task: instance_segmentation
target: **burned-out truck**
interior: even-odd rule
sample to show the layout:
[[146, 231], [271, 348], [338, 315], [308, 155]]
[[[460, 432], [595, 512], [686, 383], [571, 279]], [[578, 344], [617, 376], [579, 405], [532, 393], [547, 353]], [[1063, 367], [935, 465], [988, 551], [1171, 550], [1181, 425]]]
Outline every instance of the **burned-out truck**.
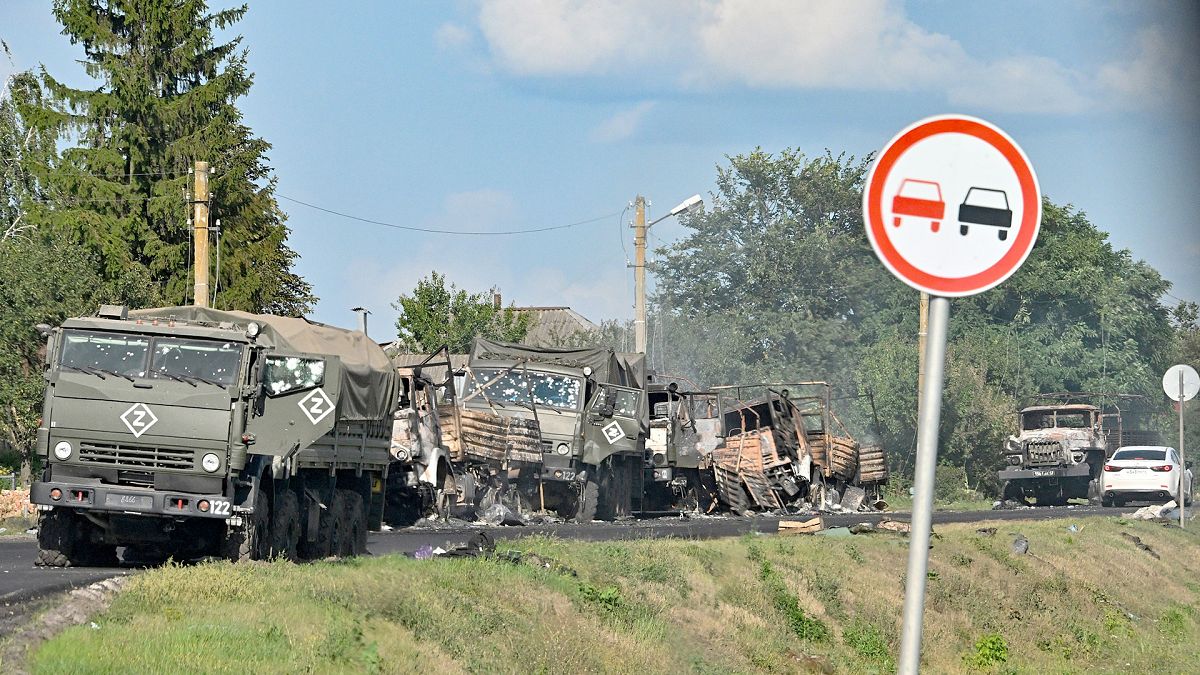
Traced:
[[720, 432], [717, 411], [717, 395], [711, 392], [682, 390], [670, 376], [652, 376], [646, 386], [649, 416], [649, 434], [647, 438], [643, 474], [644, 493], [641, 505], [642, 512], [687, 511], [713, 511], [717, 505], [717, 493], [712, 471], [712, 452], [717, 445]]
[[1040, 395], [1036, 398], [1048, 403], [1023, 408], [1018, 414], [1018, 433], [1005, 440], [1003, 452], [1007, 466], [998, 473], [1004, 501], [1027, 503], [1031, 498], [1040, 506], [1064, 505], [1072, 498], [1098, 500], [1100, 495], [1100, 480], [1104, 463], [1120, 446], [1139, 443], [1154, 444], [1159, 438], [1155, 432], [1142, 429], [1135, 421], [1142, 417], [1129, 405], [1125, 411], [1118, 405], [1109, 405], [1104, 408], [1080, 401], [1090, 399], [1139, 400], [1140, 396], [1104, 394], [1065, 393]]
[[619, 353], [607, 348], [567, 349], [540, 348], [481, 339], [475, 341], [464, 374], [462, 391], [456, 404], [443, 406], [441, 413], [443, 435], [455, 464], [463, 470], [465, 480], [460, 480], [460, 500], [483, 504], [490, 500], [502, 500], [521, 510], [557, 512], [560, 516], [581, 521], [611, 518], [632, 513], [643, 491], [642, 474], [647, 428], [644, 355]]
[[60, 327], [39, 326], [47, 337], [46, 395], [36, 446], [45, 466], [30, 495], [39, 510], [39, 564], [59, 566], [114, 563], [119, 545], [146, 556], [183, 558], [215, 554], [239, 561], [272, 557], [315, 558], [364, 552], [367, 530], [380, 527], [392, 416], [396, 403], [396, 376], [386, 355], [366, 335], [299, 319], [193, 307], [174, 307], [132, 311], [105, 305], [96, 316], [66, 320]]

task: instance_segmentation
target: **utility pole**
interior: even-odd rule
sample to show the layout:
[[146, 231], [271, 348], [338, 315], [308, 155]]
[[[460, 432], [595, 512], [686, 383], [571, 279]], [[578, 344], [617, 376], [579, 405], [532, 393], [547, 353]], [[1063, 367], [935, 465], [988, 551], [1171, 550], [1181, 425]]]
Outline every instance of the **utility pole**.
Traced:
[[929, 301], [930, 297], [928, 293], [920, 292], [919, 311], [918, 354], [919, 354], [918, 375], [918, 394], [917, 398], [918, 406], [918, 419], [920, 418], [921, 410], [921, 394], [925, 377], [925, 354], [928, 331]]
[[196, 160], [194, 168], [194, 194], [193, 205], [194, 211], [193, 228], [195, 259], [194, 305], [198, 307], [209, 307], [209, 163]]
[[645, 288], [646, 236], [647, 232], [645, 207], [646, 203], [644, 196], [638, 195], [635, 200], [635, 299], [635, 352], [646, 354], [647, 344], [646, 306]]

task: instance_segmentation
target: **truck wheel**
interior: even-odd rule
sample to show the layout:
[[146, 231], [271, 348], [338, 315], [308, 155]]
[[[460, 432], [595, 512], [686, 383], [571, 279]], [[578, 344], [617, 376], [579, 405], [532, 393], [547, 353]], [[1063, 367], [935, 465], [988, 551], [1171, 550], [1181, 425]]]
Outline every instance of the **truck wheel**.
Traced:
[[289, 489], [281, 489], [276, 500], [276, 508], [272, 514], [270, 531], [271, 543], [270, 556], [284, 558], [293, 561], [297, 559], [297, 551], [300, 535], [300, 528], [299, 503], [295, 493]]
[[56, 508], [51, 511], [43, 513], [39, 521], [38, 537], [39, 553], [36, 564], [40, 566], [53, 567], [65, 567], [78, 566], [84, 562], [76, 552], [79, 542], [79, 528], [75, 514], [65, 508]]
[[599, 496], [599, 484], [596, 477], [592, 475], [595, 471], [589, 471], [589, 474], [580, 494], [576, 500], [576, 507], [573, 519], [579, 523], [588, 523], [596, 519]]
[[270, 547], [270, 522], [269, 503], [265, 493], [259, 488], [254, 497], [254, 512], [244, 517], [243, 522], [240, 526], [230, 528], [224, 543], [224, 557], [234, 562], [242, 562], [252, 560], [261, 560], [266, 558]]
[[365, 509], [361, 495], [351, 490], [338, 490], [344, 494], [343, 499], [345, 506], [345, 531], [346, 535], [342, 545], [342, 556], [358, 556], [366, 553], [367, 533], [367, 525]]
[[301, 560], [320, 560], [337, 553], [332, 547], [340, 499], [338, 497], [340, 491], [334, 490], [331, 497], [323, 495], [320, 497], [325, 507], [316, 509], [319, 512], [316, 541], [310, 541], [302, 537], [298, 547]]

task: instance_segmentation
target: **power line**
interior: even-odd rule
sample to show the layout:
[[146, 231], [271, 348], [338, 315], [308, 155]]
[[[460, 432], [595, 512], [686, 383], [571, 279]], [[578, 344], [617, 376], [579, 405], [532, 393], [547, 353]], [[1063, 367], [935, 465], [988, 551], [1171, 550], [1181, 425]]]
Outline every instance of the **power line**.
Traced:
[[340, 217], [361, 222], [403, 230], [430, 233], [456, 235], [489, 236], [514, 235], [544, 232], [565, 229], [596, 222], [610, 218], [619, 212], [615, 212], [589, 219], [561, 225], [516, 230], [500, 231], [467, 231], [449, 230], [401, 225], [393, 223], [365, 218], [333, 210], [280, 194], [275, 192], [275, 196], [306, 207]]

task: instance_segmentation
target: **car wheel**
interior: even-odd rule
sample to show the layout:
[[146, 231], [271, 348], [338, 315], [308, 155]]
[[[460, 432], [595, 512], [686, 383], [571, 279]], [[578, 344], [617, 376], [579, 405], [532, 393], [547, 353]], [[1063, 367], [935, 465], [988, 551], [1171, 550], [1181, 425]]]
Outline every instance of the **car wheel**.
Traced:
[[1114, 500], [1110, 497], [1102, 497], [1101, 502], [1102, 507], [1114, 507]]
[[999, 241], [1003, 241], [1007, 239], [1007, 234], [1008, 234], [1007, 230], [1001, 229], [998, 233]]
[[901, 218], [897, 216], [896, 218], [895, 216], [893, 221], [895, 227], [899, 227], [901, 224]]
[[940, 222], [938, 221], [931, 221], [931, 231], [935, 233], [939, 231], [940, 227]]
[[969, 228], [967, 225], [960, 225], [960, 234], [964, 236], [968, 234]]

